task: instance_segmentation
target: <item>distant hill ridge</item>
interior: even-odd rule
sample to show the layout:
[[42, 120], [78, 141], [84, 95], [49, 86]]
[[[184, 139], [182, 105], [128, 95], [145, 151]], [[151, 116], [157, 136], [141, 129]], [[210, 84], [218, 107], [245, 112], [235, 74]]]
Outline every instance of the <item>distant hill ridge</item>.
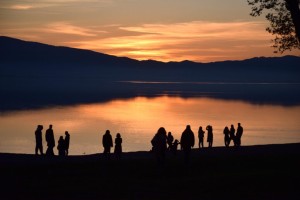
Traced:
[[0, 36], [0, 68], [2, 73], [0, 76], [18, 76], [29, 77], [34, 76], [38, 77], [43, 76], [52, 76], [53, 78], [64, 77], [93, 77], [99, 80], [126, 81], [130, 80], [149, 81], [172, 81], [195, 82], [279, 82], [300, 83], [300, 57], [294, 56], [275, 57], [269, 58], [264, 57], [254, 58], [238, 61], [229, 61], [205, 63], [198, 63], [190, 61], [174, 62], [170, 62], [166, 63], [152, 60], [144, 61], [139, 61], [124, 57], [119, 57], [96, 52], [89, 50], [85, 50], [66, 47], [55, 46], [33, 42], [29, 42], [4, 36]]
[[253, 103], [263, 103], [285, 105], [299, 105], [300, 99], [300, 57], [294, 56], [289, 56], [269, 58], [261, 57], [238, 61], [229, 61], [206, 63], [199, 63], [188, 61], [166, 63], [152, 60], [144, 61], [138, 61], [130, 58], [113, 56], [88, 50], [84, 50], [66, 47], [60, 47], [33, 42], [28, 42], [12, 38], [0, 36], [0, 92], [2, 96], [0, 107], [0, 112], [5, 111], [32, 108], [38, 108], [59, 105], [73, 105], [83, 103], [103, 102], [121, 98], [132, 98], [138, 96], [154, 97], [162, 95], [178, 96], [186, 98], [193, 97], [208, 97], [246, 101]]

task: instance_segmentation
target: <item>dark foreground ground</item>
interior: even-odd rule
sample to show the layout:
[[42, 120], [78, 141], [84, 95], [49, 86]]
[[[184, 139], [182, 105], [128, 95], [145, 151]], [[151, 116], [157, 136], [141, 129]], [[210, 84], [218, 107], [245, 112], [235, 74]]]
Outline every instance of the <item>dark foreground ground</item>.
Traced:
[[287, 144], [283, 145], [272, 145], [241, 147], [240, 149], [228, 148], [217, 148], [200, 150], [196, 149], [192, 152], [192, 158], [188, 165], [184, 164], [182, 152], [175, 156], [168, 154], [164, 166], [157, 165], [154, 155], [148, 152], [136, 152], [124, 154], [121, 160], [112, 159], [108, 161], [101, 154], [82, 156], [72, 156], [65, 158], [47, 158], [39, 156], [15, 154], [0, 154], [0, 165], [1, 199], [131, 199], [223, 199], [300, 199], [300, 144]]

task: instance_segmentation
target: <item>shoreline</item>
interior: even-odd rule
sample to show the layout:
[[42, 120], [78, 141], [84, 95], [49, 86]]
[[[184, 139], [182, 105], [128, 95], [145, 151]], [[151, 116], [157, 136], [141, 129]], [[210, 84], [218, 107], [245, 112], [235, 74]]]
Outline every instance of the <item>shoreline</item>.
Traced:
[[[300, 143], [289, 143], [285, 144], [274, 144], [260, 145], [242, 146], [238, 148], [232, 146], [227, 148], [225, 147], [215, 147], [209, 148], [207, 147], [199, 149], [200, 148], [193, 148], [190, 156], [194, 159], [200, 158], [202, 155], [207, 157], [214, 156], [243, 155], [254, 156], [269, 155], [273, 155], [280, 154], [278, 155], [289, 154], [300, 154]], [[88, 161], [92, 161], [103, 160], [104, 154], [100, 153], [81, 155], [71, 155], [63, 157], [56, 155], [53, 157], [48, 157], [44, 155], [27, 154], [19, 153], [0, 153], [0, 164], [18, 163], [35, 162], [50, 161], [48, 162], [63, 161], [69, 161], [69, 160], [81, 162]], [[135, 151], [133, 152], [123, 152], [122, 157], [120, 161], [124, 160], [141, 159], [154, 159], [154, 154], [150, 151]], [[178, 149], [176, 157], [170, 152], [166, 151], [166, 159], [170, 158], [183, 157], [183, 152]], [[111, 161], [117, 160], [114, 155], [114, 153], [111, 153]]]

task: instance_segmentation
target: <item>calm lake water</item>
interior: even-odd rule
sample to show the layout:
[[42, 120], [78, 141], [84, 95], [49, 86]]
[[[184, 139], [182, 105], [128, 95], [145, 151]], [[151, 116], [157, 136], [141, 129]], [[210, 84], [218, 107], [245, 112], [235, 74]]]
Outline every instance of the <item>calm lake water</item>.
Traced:
[[[182, 132], [189, 123], [196, 136], [199, 126], [205, 127], [209, 124], [213, 126], [214, 132], [214, 146], [223, 146], [223, 130], [225, 126], [236, 125], [240, 121], [244, 129], [244, 134], [242, 138], [242, 145], [291, 143], [300, 142], [300, 106], [256, 105], [247, 103], [240, 101], [220, 100], [209, 98], [187, 98], [162, 96], [153, 98], [140, 97], [122, 100], [115, 100], [104, 103], [87, 104], [34, 110], [7, 112], [0, 114], [0, 152], [21, 153], [34, 153], [35, 143], [34, 131], [39, 123], [44, 126], [43, 135], [50, 124], [53, 124], [54, 133], [56, 141], [67, 130], [71, 135], [70, 150], [70, 154], [75, 155], [90, 154], [103, 152], [102, 142], [102, 136], [108, 128], [111, 132], [114, 139], [117, 132], [121, 133], [123, 140], [123, 149], [125, 152], [132, 151], [146, 151], [151, 149], [150, 141], [156, 132], [158, 128], [162, 126], [173, 133], [175, 139], [179, 139]], [[44, 140], [44, 152], [47, 146]]]

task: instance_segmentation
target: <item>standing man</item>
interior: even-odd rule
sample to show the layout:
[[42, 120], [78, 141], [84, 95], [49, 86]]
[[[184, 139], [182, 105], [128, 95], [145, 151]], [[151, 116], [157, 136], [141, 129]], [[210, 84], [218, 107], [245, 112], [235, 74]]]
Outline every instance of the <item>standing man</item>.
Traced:
[[47, 146], [48, 146], [46, 153], [47, 156], [54, 156], [54, 152], [53, 149], [55, 146], [54, 131], [53, 133], [52, 125], [49, 125], [49, 127], [46, 131], [45, 137], [46, 137]]
[[181, 149], [183, 149], [185, 158], [185, 162], [188, 163], [189, 161], [191, 150], [194, 145], [195, 141], [195, 137], [193, 131], [191, 129], [190, 125], [187, 125], [185, 130], [183, 132], [181, 136], [181, 142], [180, 140], [181, 145]]
[[113, 142], [112, 137], [109, 130], [106, 130], [106, 132], [103, 136], [102, 142], [104, 149], [104, 154], [108, 160], [110, 157], [111, 146], [112, 148], [113, 146]]
[[65, 140], [64, 138], [65, 144], [65, 155], [68, 156], [70, 139], [70, 135], [67, 130], [66, 132], [65, 130]]
[[203, 143], [204, 137], [204, 135], [205, 131], [203, 131], [202, 126], [200, 126], [198, 131], [199, 145], [198, 143], [199, 147], [199, 150], [201, 146], [203, 149], [204, 145]]
[[35, 150], [35, 154], [38, 155], [38, 151], [40, 151], [40, 154], [43, 155], [43, 151], [42, 136], [42, 131], [43, 127], [42, 125], [38, 125], [36, 130], [35, 133], [36, 145]]
[[236, 134], [236, 142], [238, 147], [241, 146], [241, 138], [243, 134], [243, 128], [239, 122], [238, 125], [238, 126]]

